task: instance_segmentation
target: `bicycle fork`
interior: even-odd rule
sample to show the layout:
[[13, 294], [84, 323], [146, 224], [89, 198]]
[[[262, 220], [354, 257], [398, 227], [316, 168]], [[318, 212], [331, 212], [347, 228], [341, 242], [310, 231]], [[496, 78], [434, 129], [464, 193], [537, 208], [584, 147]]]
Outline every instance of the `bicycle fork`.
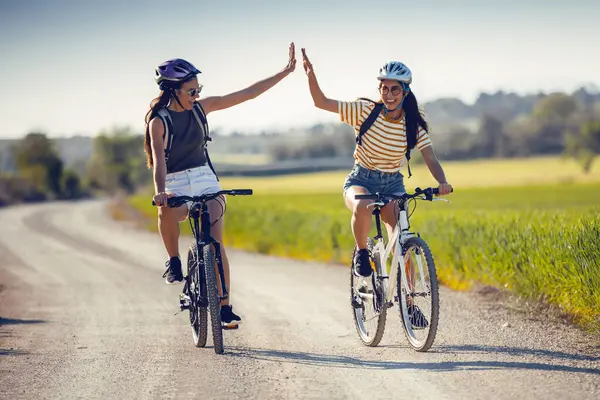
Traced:
[[215, 251], [215, 259], [218, 267], [218, 271], [220, 284], [222, 291], [220, 298], [220, 302], [221, 301], [228, 299], [228, 292], [226, 284], [223, 264], [221, 256], [220, 243], [215, 241], [213, 243]]

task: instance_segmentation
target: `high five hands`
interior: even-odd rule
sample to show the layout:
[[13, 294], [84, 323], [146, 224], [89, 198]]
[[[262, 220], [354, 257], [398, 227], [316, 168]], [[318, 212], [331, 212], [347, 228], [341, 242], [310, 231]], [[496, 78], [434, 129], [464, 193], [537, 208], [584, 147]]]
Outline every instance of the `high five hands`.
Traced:
[[[289, 56], [288, 63], [282, 72], [288, 74], [294, 71], [296, 66], [295, 45], [292, 41], [289, 46]], [[301, 49], [303, 61], [303, 65], [306, 75], [309, 76], [314, 72], [312, 64], [307, 56], [305, 48]]]

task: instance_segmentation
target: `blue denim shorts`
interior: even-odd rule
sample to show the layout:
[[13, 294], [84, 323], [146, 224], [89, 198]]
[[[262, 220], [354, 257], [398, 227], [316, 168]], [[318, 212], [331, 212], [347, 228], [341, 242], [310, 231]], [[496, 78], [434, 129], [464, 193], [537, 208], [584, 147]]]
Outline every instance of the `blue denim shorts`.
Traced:
[[400, 195], [400, 194], [407, 193], [403, 181], [403, 175], [399, 172], [390, 173], [368, 169], [356, 163], [346, 178], [343, 187], [344, 194], [350, 186], [360, 186], [366, 189], [371, 193], [376, 193], [376, 192]]

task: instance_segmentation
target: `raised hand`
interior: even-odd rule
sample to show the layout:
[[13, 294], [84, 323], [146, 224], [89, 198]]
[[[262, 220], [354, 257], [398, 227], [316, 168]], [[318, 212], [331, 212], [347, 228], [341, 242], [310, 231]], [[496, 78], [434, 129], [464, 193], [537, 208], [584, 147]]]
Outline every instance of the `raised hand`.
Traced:
[[305, 48], [301, 48], [303, 60], [303, 66], [307, 76], [314, 73], [313, 67], [312, 64], [308, 58], [308, 57], [306, 54]]
[[296, 64], [295, 49], [295, 44], [292, 42], [289, 47], [289, 58], [287, 66], [284, 68], [284, 72], [289, 73], [293, 72], [295, 69]]

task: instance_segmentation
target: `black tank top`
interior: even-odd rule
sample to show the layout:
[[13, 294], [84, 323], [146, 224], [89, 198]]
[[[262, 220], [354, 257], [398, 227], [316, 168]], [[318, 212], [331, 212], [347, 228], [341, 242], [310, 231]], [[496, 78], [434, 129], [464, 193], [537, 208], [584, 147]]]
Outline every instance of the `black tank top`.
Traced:
[[173, 135], [171, 148], [167, 165], [167, 173], [171, 173], [206, 165], [207, 161], [204, 149], [204, 132], [197, 122], [192, 112], [187, 110], [181, 112], [177, 112], [167, 109], [172, 119], [173, 127], [173, 131], [169, 133]]

